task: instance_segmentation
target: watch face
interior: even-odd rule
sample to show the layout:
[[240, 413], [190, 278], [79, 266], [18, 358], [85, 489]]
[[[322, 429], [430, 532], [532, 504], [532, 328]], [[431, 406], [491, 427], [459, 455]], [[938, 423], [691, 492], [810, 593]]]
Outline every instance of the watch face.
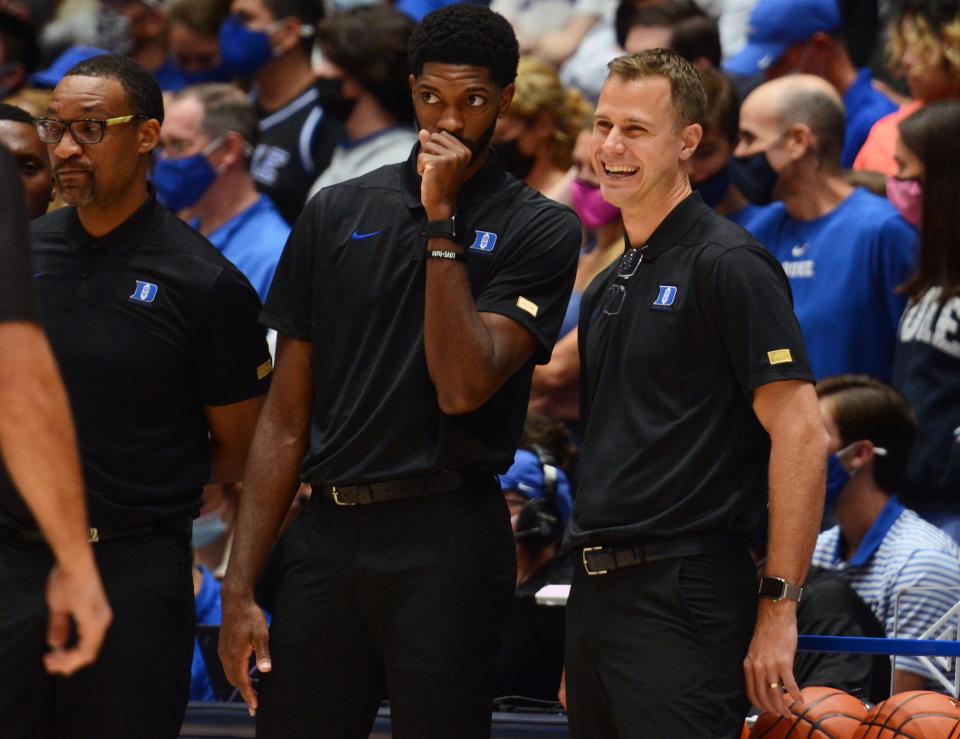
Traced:
[[781, 598], [784, 594], [786, 583], [781, 579], [769, 577], [763, 577], [760, 581], [759, 595], [763, 597], [777, 599]]

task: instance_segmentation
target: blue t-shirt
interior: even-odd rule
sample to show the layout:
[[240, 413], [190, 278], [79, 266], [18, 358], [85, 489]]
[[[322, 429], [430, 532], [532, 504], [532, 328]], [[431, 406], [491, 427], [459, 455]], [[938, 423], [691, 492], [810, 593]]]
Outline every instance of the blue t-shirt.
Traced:
[[[221, 610], [221, 585], [204, 566], [198, 565], [203, 577], [201, 587], [195, 598], [196, 618], [196, 624], [213, 625], [220, 625], [222, 617]], [[195, 639], [191, 673], [191, 682], [189, 699], [197, 701], [216, 701], [217, 699], [209, 679], [204, 661], [198, 641]]]
[[897, 327], [906, 300], [893, 292], [914, 270], [917, 252], [917, 233], [885, 199], [858, 188], [829, 214], [810, 221], [798, 221], [792, 218], [780, 202], [765, 208], [751, 221], [750, 231], [781, 263], [790, 281], [794, 297], [794, 310], [799, 321], [814, 374], [817, 379], [843, 373], [866, 373], [890, 382]]
[[763, 212], [764, 207], [751, 204], [749, 203], [739, 210], [726, 216], [730, 220], [740, 226], [745, 230], [752, 234], [751, 225], [756, 218]]
[[846, 113], [844, 145], [841, 156], [842, 167], [851, 168], [874, 123], [881, 118], [897, 110], [899, 106], [873, 87], [869, 68], [859, 70], [855, 81], [842, 96], [844, 106]]
[[[212, 244], [247, 277], [263, 302], [266, 298], [276, 267], [290, 231], [289, 226], [266, 195], [262, 195], [254, 204], [225, 223], [207, 237]], [[196, 219], [189, 224], [196, 230], [200, 224]]]

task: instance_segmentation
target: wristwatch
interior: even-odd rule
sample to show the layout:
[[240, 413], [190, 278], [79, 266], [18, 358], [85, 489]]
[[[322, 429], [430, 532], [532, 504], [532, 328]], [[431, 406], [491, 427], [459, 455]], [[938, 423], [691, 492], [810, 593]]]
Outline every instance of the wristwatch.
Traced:
[[448, 219], [429, 221], [420, 234], [428, 238], [435, 237], [441, 237], [450, 239], [456, 241], [457, 237], [455, 219], [455, 215], [451, 215]]
[[799, 603], [803, 592], [803, 587], [799, 585], [792, 585], [782, 578], [777, 577], [763, 576], [760, 580], [758, 593], [760, 597], [769, 599], [775, 602], [783, 600], [792, 600]]

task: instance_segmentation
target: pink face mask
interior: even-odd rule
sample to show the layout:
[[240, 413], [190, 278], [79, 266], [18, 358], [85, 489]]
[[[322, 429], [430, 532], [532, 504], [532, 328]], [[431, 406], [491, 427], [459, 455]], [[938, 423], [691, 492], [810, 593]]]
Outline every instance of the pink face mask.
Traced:
[[919, 229], [921, 227], [922, 217], [923, 192], [920, 182], [914, 179], [900, 179], [893, 177], [888, 177], [886, 190], [888, 199], [902, 216], [907, 221]]
[[621, 215], [619, 208], [605, 201], [602, 196], [600, 188], [580, 180], [575, 180], [571, 185], [571, 193], [573, 208], [583, 224], [589, 230], [595, 230], [609, 224]]

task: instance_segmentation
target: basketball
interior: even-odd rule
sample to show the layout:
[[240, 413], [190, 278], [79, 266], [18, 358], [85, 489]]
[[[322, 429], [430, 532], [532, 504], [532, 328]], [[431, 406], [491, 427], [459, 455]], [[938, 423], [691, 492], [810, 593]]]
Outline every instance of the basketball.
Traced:
[[801, 692], [804, 703], [798, 708], [790, 708], [795, 716], [791, 719], [767, 713], [762, 714], [758, 719], [750, 735], [750, 739], [821, 739], [851, 739], [867, 714], [865, 706], [856, 698], [835, 688], [817, 686], [804, 688]]
[[874, 707], [863, 720], [853, 739], [960, 739], [960, 702], [946, 695], [930, 691], [910, 691], [897, 694]]

